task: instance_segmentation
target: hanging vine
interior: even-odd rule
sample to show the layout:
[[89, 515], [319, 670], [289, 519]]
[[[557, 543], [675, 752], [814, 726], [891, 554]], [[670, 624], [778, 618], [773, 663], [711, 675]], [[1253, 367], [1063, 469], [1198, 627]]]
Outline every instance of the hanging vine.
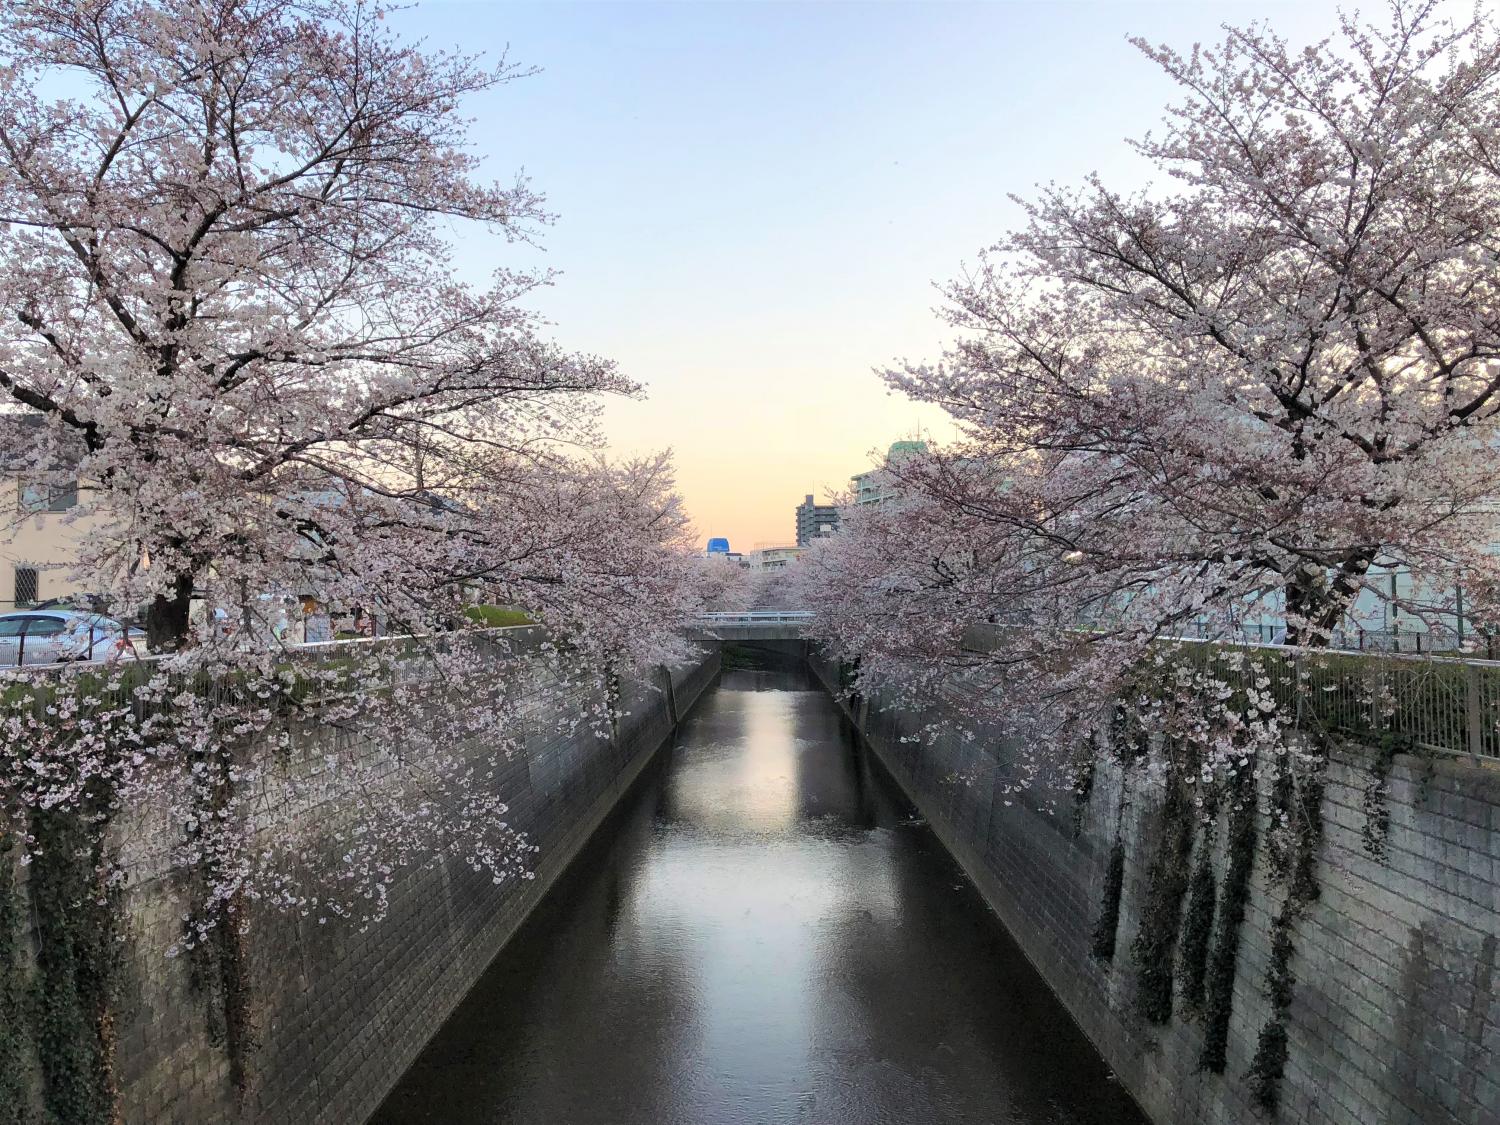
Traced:
[[1125, 851], [1122, 839], [1117, 835], [1111, 850], [1106, 870], [1100, 913], [1094, 928], [1091, 944], [1091, 953], [1097, 959], [1108, 961], [1112, 959], [1115, 951], [1124, 874]]
[[[103, 873], [113, 868], [106, 857], [104, 840], [108, 822], [101, 811], [90, 814], [36, 809], [31, 816], [31, 831], [36, 843], [27, 886], [37, 928], [36, 978], [33, 990], [33, 1026], [46, 1107], [57, 1120], [73, 1125], [114, 1125], [117, 1099], [114, 1069], [115, 1033], [114, 1012], [120, 961], [118, 930], [119, 890]], [[95, 810], [104, 808], [103, 800], [91, 802]]]
[[1182, 902], [1187, 890], [1195, 817], [1191, 803], [1185, 797], [1181, 780], [1174, 775], [1168, 781], [1162, 812], [1160, 837], [1149, 868], [1148, 885], [1140, 925], [1130, 949], [1136, 970], [1136, 1001], [1139, 1012], [1150, 1023], [1161, 1024], [1171, 1019], [1173, 1004], [1173, 961], [1182, 919]]
[[1247, 766], [1239, 771], [1231, 781], [1226, 870], [1220, 897], [1212, 950], [1206, 968], [1203, 995], [1205, 1034], [1199, 1062], [1202, 1069], [1221, 1074], [1225, 1068], [1229, 1025], [1232, 1012], [1233, 985], [1237, 967], [1241, 933], [1247, 906], [1257, 838], [1254, 771]]
[[34, 1079], [29, 1028], [27, 1022], [28, 999], [20, 889], [15, 879], [15, 858], [10, 835], [0, 835], [0, 1121], [29, 1125], [33, 1119], [31, 1092]]
[[253, 1024], [247, 952], [240, 905], [237, 900], [219, 908], [211, 921], [201, 913], [190, 915], [186, 928], [185, 938], [204, 932], [188, 949], [190, 981], [195, 991], [206, 998], [207, 1026], [211, 1044], [224, 1050], [229, 1063], [229, 1078], [238, 1095], [243, 1096], [249, 1088], [249, 1060], [258, 1043]]
[[1375, 752], [1368, 762], [1370, 777], [1363, 790], [1362, 803], [1364, 818], [1362, 837], [1366, 851], [1373, 857], [1383, 862], [1386, 858], [1390, 819], [1389, 798], [1389, 776], [1396, 754], [1407, 748], [1411, 740], [1387, 731], [1371, 739]]
[[1285, 897], [1273, 923], [1270, 961], [1264, 982], [1272, 1013], [1260, 1032], [1248, 1075], [1254, 1104], [1273, 1115], [1279, 1104], [1282, 1079], [1288, 1055], [1286, 1017], [1295, 989], [1293, 924], [1320, 894], [1316, 878], [1316, 853], [1322, 837], [1321, 801], [1323, 788], [1320, 768], [1326, 760], [1325, 746], [1318, 744], [1319, 755], [1310, 756], [1311, 768], [1302, 778], [1297, 777], [1290, 758], [1281, 761], [1272, 789], [1273, 826], [1268, 847], [1268, 863], [1272, 877], [1286, 885]]
[[1098, 751], [1097, 741], [1092, 735], [1074, 764], [1072, 771], [1072, 791], [1073, 795], [1072, 824], [1073, 837], [1077, 839], [1081, 835], [1094, 785], [1097, 766], [1096, 762]]
[[1203, 1007], [1206, 972], [1216, 904], [1217, 890], [1213, 867], [1213, 838], [1211, 833], [1204, 838], [1188, 892], [1188, 903], [1180, 941], [1180, 953], [1183, 1002], [1189, 1011], [1196, 1013]]
[[1198, 1014], [1202, 1010], [1206, 968], [1211, 942], [1217, 895], [1217, 884], [1214, 872], [1214, 856], [1219, 798], [1218, 785], [1202, 784], [1199, 817], [1205, 828], [1188, 893], [1188, 902], [1180, 944], [1180, 971], [1184, 1004], [1189, 1013]]
[[208, 999], [207, 1024], [211, 1043], [225, 1050], [231, 1085], [241, 1098], [249, 1088], [249, 1059], [258, 1044], [253, 1021], [246, 938], [245, 898], [241, 891], [215, 895], [214, 889], [234, 886], [223, 866], [222, 852], [214, 846], [201, 847], [216, 825], [222, 825], [234, 799], [236, 739], [226, 730], [210, 749], [200, 753], [195, 773], [198, 814], [188, 832], [188, 839], [198, 844], [200, 854], [189, 881], [193, 906], [185, 925], [184, 942], [189, 952], [190, 978], [195, 990]]
[[[1129, 806], [1130, 768], [1144, 758], [1147, 741], [1138, 717], [1118, 701], [1111, 710], [1109, 724], [1110, 749], [1120, 769], [1119, 797], [1117, 802], [1115, 835], [1106, 867], [1099, 914], [1092, 934], [1090, 946], [1092, 956], [1102, 961], [1111, 961], [1115, 953], [1123, 889], [1125, 860], [1124, 830], [1126, 811]], [[1097, 753], [1098, 741], [1091, 738], [1090, 745]]]

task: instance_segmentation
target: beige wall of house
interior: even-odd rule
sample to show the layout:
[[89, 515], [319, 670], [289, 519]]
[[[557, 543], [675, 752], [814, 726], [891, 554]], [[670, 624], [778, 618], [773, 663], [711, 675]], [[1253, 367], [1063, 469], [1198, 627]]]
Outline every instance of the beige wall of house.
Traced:
[[[78, 516], [76, 482], [37, 484], [12, 475], [0, 477], [0, 612], [8, 612], [47, 599], [84, 591], [86, 586], [75, 572], [81, 546], [98, 520], [97, 516]], [[30, 571], [35, 573], [34, 590]]]

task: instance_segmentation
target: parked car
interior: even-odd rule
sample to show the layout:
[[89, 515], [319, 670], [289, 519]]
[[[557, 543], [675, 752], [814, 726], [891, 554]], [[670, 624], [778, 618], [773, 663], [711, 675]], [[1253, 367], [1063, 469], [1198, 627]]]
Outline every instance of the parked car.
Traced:
[[146, 653], [146, 636], [143, 630], [100, 614], [61, 608], [45, 608], [0, 615], [0, 667], [26, 666], [78, 661], [99, 662], [141, 656]]

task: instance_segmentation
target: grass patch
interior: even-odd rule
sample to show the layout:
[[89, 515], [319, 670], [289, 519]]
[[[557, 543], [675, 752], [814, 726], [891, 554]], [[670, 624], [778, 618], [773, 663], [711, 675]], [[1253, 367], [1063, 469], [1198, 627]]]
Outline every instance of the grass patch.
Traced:
[[484, 627], [493, 628], [533, 625], [534, 621], [523, 611], [507, 607], [492, 605], [468, 606], [464, 611], [465, 616], [470, 620]]

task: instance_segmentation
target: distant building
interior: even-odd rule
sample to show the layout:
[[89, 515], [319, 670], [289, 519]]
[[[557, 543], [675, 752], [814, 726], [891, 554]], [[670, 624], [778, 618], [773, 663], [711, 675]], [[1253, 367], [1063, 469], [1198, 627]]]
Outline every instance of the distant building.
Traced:
[[895, 442], [889, 447], [885, 460], [881, 466], [856, 475], [851, 478], [854, 488], [856, 504], [874, 504], [889, 498], [891, 494], [889, 467], [913, 456], [928, 453], [927, 443], [919, 440], [904, 440]]
[[801, 546], [780, 546], [756, 549], [747, 556], [747, 563], [750, 568], [758, 571], [786, 569], [804, 553], [806, 548]]
[[729, 539], [722, 537], [709, 538], [703, 557], [708, 560], [742, 566], [747, 565], [743, 554], [730, 549]]
[[796, 508], [796, 542], [798, 546], [806, 547], [815, 539], [830, 536], [837, 531], [839, 524], [839, 511], [835, 505], [816, 505], [813, 494], [808, 494], [803, 503]]

